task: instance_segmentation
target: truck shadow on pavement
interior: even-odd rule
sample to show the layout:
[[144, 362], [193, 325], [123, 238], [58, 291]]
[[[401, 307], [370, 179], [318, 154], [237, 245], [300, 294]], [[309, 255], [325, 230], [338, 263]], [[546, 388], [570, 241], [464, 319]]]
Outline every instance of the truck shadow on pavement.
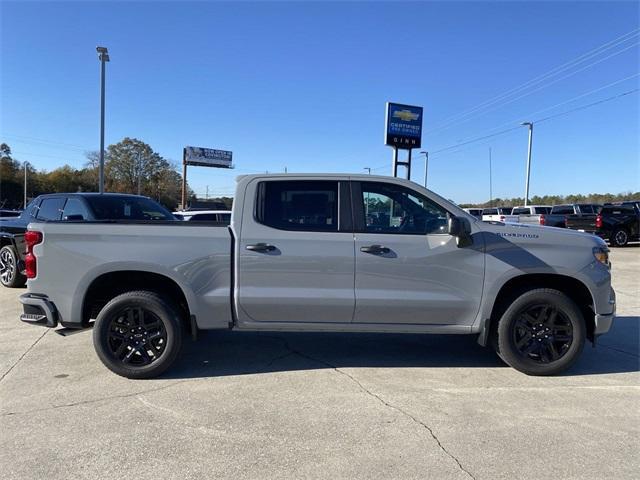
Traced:
[[[438, 335], [347, 333], [319, 333], [203, 331], [197, 343], [187, 339], [177, 363], [162, 377], [167, 378], [195, 378], [306, 370], [360, 367], [385, 368], [486, 368], [507, 367], [490, 348], [485, 348], [477, 344], [475, 335]], [[640, 317], [618, 317], [609, 335], [600, 338], [596, 349], [587, 341], [583, 354], [575, 366], [566, 372], [564, 376], [576, 376], [621, 373], [640, 371], [639, 335]]]

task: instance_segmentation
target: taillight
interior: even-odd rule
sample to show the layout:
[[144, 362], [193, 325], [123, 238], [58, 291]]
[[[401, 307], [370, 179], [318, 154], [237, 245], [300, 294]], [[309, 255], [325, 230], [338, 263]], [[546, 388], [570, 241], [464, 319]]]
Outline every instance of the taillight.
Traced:
[[27, 278], [31, 279], [36, 277], [37, 271], [37, 263], [36, 258], [33, 252], [33, 247], [38, 244], [42, 242], [43, 238], [42, 233], [38, 231], [26, 231], [25, 234], [25, 241], [27, 248], [25, 259], [25, 266], [26, 274]]
[[545, 218], [545, 217], [542, 213], [539, 218], [539, 224], [544, 226], [546, 221]]
[[599, 213], [596, 217], [595, 222], [595, 227], [598, 228], [602, 228], [602, 217]]

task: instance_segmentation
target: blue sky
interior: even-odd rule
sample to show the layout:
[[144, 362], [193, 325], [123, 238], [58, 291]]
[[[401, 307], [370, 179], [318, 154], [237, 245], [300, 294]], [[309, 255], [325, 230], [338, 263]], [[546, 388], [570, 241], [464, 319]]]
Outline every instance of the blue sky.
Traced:
[[[472, 2], [354, 3], [70, 2], [1, 2], [0, 138], [11, 145], [18, 160], [28, 160], [38, 168], [51, 169], [66, 163], [78, 167], [85, 163], [83, 152], [99, 147], [99, 65], [94, 46], [108, 46], [106, 144], [131, 136], [144, 140], [163, 156], [178, 162], [185, 144], [233, 150], [236, 170], [190, 168], [189, 183], [199, 195], [208, 187], [212, 195], [232, 193], [236, 174], [270, 171], [311, 172], [364, 172], [364, 167], [374, 167], [374, 173], [389, 174], [392, 152], [383, 145], [384, 107], [386, 100], [424, 106], [423, 148], [432, 152], [528, 121], [552, 115], [638, 88], [639, 54], [637, 35], [496, 103], [460, 118], [460, 114], [640, 27], [638, 2]], [[638, 93], [633, 94], [544, 122], [535, 126], [531, 186], [531, 195], [639, 190]], [[493, 197], [523, 196], [528, 132], [523, 128], [431, 156], [428, 187], [458, 202], [485, 201], [489, 197], [488, 148], [493, 148]], [[414, 155], [414, 180], [422, 181], [423, 161]], [[571, 102], [566, 101], [608, 85]]]

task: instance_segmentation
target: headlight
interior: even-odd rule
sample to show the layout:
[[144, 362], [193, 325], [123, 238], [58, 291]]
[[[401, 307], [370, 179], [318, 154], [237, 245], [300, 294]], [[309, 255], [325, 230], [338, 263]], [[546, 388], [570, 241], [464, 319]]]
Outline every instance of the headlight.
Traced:
[[598, 246], [593, 248], [593, 254], [596, 259], [597, 260], [608, 267], [610, 267], [609, 256], [609, 249], [605, 246]]

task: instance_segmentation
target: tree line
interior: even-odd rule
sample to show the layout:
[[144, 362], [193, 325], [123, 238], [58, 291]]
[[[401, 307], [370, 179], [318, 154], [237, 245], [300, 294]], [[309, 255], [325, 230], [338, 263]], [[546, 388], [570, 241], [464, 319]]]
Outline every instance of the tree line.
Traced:
[[[149, 145], [138, 139], [126, 137], [122, 141], [108, 146], [105, 152], [105, 192], [140, 194], [153, 198], [170, 209], [175, 209], [181, 200], [182, 177], [176, 164], [158, 154]], [[86, 152], [86, 164], [81, 169], [66, 165], [50, 171], [36, 170], [29, 162], [21, 162], [13, 156], [10, 146], [6, 143], [0, 143], [0, 208], [22, 208], [24, 195], [24, 175], [26, 167], [28, 200], [41, 194], [63, 192], [94, 192], [98, 190], [99, 152]], [[194, 198], [193, 192], [188, 190], [189, 198]]]
[[[553, 205], [581, 203], [591, 203], [600, 204], [617, 202], [640, 199], [640, 192], [633, 192], [632, 191], [617, 194], [607, 193], [602, 194], [598, 193], [582, 194], [533, 196], [529, 201], [530, 205]], [[479, 208], [502, 207], [511, 207], [524, 205], [524, 198], [519, 197], [513, 198], [498, 198], [482, 203], [478, 203], [472, 204], [470, 203], [459, 205], [464, 208]]]

